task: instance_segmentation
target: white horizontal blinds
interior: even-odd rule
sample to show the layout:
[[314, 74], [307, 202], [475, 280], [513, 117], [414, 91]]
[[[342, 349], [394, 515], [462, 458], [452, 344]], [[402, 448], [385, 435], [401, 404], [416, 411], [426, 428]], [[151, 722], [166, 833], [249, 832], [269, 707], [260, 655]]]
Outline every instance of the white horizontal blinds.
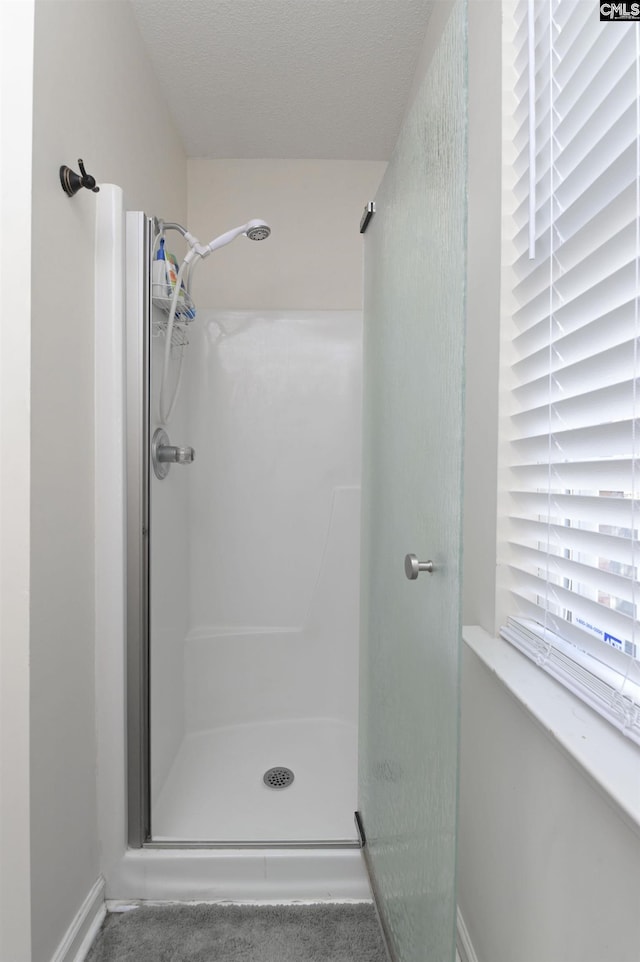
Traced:
[[[576, 690], [586, 685], [592, 699], [640, 742], [640, 584], [640, 492], [638, 378], [640, 215], [640, 43], [636, 24], [600, 23], [597, 5], [574, 0], [521, 1], [517, 9], [514, 51], [517, 79], [513, 293], [515, 297], [511, 462], [510, 539], [514, 617], [503, 633]], [[573, 657], [581, 667], [566, 668]], [[591, 672], [593, 692], [585, 679]]]

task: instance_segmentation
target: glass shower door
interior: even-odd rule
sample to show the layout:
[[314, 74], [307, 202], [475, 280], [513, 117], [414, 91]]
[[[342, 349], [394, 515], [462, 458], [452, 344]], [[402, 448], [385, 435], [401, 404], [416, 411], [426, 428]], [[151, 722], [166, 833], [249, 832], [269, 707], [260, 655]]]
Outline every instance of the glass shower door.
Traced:
[[[461, 507], [466, 249], [466, 3], [455, 4], [424, 82], [404, 126], [376, 200], [376, 211], [365, 235], [364, 414], [359, 810], [366, 836], [364, 851], [392, 955], [401, 962], [450, 962], [454, 958], [456, 908], [455, 885], [459, 671], [461, 545]], [[412, 570], [411, 553], [418, 562], [433, 562], [433, 572]]]

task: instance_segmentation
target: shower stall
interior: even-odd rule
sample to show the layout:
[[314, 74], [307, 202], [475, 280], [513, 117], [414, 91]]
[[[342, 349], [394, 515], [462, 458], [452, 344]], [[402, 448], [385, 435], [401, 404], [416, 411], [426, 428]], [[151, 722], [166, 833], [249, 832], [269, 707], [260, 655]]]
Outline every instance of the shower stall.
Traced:
[[[144, 675], [144, 694], [137, 711], [141, 727], [130, 735], [139, 751], [140, 797], [144, 822], [137, 837], [144, 842], [230, 845], [357, 845], [353, 814], [357, 805], [357, 705], [362, 325], [360, 312], [218, 311], [189, 305], [172, 320], [167, 298], [158, 296], [152, 268], [161, 225], [142, 213], [129, 213], [129, 281], [140, 293], [130, 328], [137, 333], [130, 354], [130, 380], [138, 385], [132, 435], [144, 441], [129, 452], [137, 483], [132, 495], [144, 534], [143, 540], [129, 545], [142, 580], [132, 584], [131, 611], [144, 608], [144, 624], [137, 657]], [[246, 244], [247, 271], [257, 249]], [[215, 269], [215, 256], [200, 270]]]
[[[98, 227], [98, 245], [108, 265], [95, 301], [110, 319], [97, 334], [97, 646], [99, 775], [105, 872], [110, 898], [274, 899], [368, 897], [366, 869], [393, 957], [408, 962], [450, 962], [454, 953], [461, 544], [461, 510], [466, 248], [466, 3], [456, 0], [368, 216], [364, 245], [364, 312], [220, 310], [213, 304], [186, 305], [170, 330], [171, 308], [155, 295], [152, 259], [158, 245], [158, 221], [138, 211], [125, 214], [121, 192], [99, 194], [106, 225]], [[245, 245], [247, 272], [262, 245]], [[215, 270], [215, 252], [199, 270]], [[249, 223], [222, 238], [249, 233]], [[126, 291], [118, 287], [126, 263]]]

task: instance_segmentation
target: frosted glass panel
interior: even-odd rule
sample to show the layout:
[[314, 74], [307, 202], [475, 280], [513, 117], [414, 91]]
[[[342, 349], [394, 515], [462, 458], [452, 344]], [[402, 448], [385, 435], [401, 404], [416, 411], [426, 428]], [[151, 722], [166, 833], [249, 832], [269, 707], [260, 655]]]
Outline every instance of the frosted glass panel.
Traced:
[[[361, 703], [359, 806], [367, 838], [365, 851], [390, 945], [399, 962], [450, 962], [454, 958], [459, 646], [460, 629], [461, 499], [466, 250], [466, 4], [459, 2], [453, 9], [416, 102], [407, 119], [376, 200], [376, 211], [365, 236], [365, 342]], [[408, 552], [435, 563], [435, 571], [410, 582], [404, 574], [404, 557]]]

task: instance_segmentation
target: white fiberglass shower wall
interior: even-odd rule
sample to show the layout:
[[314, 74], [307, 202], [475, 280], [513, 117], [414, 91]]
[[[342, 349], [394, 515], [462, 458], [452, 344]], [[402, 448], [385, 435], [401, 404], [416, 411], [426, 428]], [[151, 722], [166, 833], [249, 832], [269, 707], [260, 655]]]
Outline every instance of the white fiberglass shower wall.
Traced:
[[[201, 308], [189, 329], [180, 396], [167, 430], [173, 444], [193, 446], [196, 457], [191, 465], [174, 465], [163, 482], [150, 473], [150, 606], [151, 830], [153, 839], [222, 842], [354, 842], [357, 768], [358, 613], [361, 426], [361, 312], [355, 311], [215, 311]], [[159, 424], [157, 406], [163, 337], [152, 338], [150, 436]], [[293, 770], [294, 781], [287, 789], [274, 790], [263, 783], [264, 771], [278, 765]], [[197, 270], [212, 269], [215, 257]], [[252, 252], [245, 243], [248, 272]]]

